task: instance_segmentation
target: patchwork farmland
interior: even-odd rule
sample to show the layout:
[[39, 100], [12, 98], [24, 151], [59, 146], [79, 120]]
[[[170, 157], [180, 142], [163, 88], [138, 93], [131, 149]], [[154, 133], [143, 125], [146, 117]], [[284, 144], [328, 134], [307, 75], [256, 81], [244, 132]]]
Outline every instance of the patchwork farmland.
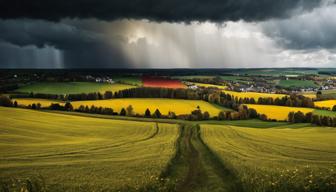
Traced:
[[[116, 74], [98, 73], [79, 72], [63, 81], [49, 73], [48, 80], [35, 80], [47, 76], [43, 74], [31, 75], [33, 80], [27, 81], [27, 76], [10, 75], [10, 82], [21, 81], [17, 86], [9, 86], [0, 96], [0, 192], [51, 192], [71, 191], [75, 192], [100, 191], [184, 192], [223, 191], [231, 192], [302, 191], [309, 192], [324, 191], [331, 192], [336, 191], [335, 161], [336, 112], [332, 110], [335, 101], [322, 97], [324, 91], [316, 91], [314, 87], [296, 89], [292, 87], [271, 87], [271, 83], [286, 79], [301, 81], [306, 78], [318, 85], [322, 85], [321, 78], [302, 77], [298, 74], [284, 77], [283, 74], [267, 76], [259, 74], [255, 76], [249, 71], [225, 75], [226, 73], [212, 73], [206, 70], [203, 75], [196, 72], [184, 72], [173, 74], [166, 72], [149, 73], [145, 70]], [[80, 81], [89, 77], [88, 82]], [[72, 78], [74, 82], [65, 82]]]
[[[122, 191], [135, 191], [139, 190], [150, 191], [207, 191], [211, 190], [244, 191], [254, 190], [259, 191], [266, 191], [270, 190], [285, 191], [292, 188], [312, 190], [316, 187], [334, 190], [335, 148], [333, 140], [336, 133], [334, 128], [322, 128], [312, 127], [306, 124], [295, 124], [291, 125], [280, 123], [256, 121], [237, 121], [211, 125], [204, 122], [199, 125], [186, 122], [178, 126], [174, 120], [166, 120], [166, 123], [145, 121], [141, 119], [132, 119], [119, 120], [81, 115], [74, 113], [54, 113], [34, 111], [23, 109], [0, 108], [3, 123], [1, 127], [0, 148], [2, 152], [6, 152], [6, 156], [0, 157], [1, 167], [2, 186], [9, 189], [24, 189], [28, 182], [34, 186], [40, 185], [49, 191], [93, 191], [99, 189]], [[31, 118], [37, 116], [39, 120], [27, 122]], [[31, 169], [39, 170], [32, 174]], [[282, 144], [285, 137], [286, 143]], [[263, 162], [261, 167], [259, 161]]]

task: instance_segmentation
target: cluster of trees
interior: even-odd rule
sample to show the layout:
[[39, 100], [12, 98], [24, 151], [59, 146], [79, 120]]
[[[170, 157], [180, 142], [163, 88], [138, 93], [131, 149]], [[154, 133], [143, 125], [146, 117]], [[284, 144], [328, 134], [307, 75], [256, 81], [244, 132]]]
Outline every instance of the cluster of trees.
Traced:
[[118, 115], [118, 113], [114, 112], [115, 111], [111, 108], [109, 108], [97, 107], [92, 105], [91, 107], [82, 105], [77, 109], [74, 110], [78, 112], [89, 113], [99, 114], [110, 115]]
[[172, 118], [176, 118], [176, 117], [175, 113], [171, 112], [170, 111], [168, 116], [163, 116], [159, 110], [160, 109], [156, 109], [152, 115], [150, 111], [148, 108], [147, 108], [145, 112], [145, 113], [144, 117], [149, 118], [153, 117], [154, 118], [160, 118], [165, 117]]
[[48, 108], [48, 109], [55, 110], [69, 111], [73, 111], [74, 109], [71, 103], [70, 102], [66, 102], [65, 105], [62, 105], [58, 103], [52, 103]]
[[169, 98], [186, 99], [193, 100], [198, 99], [202, 99], [203, 94], [199, 91], [187, 89], [178, 89], [158, 88], [142, 87], [134, 88], [122, 90], [117, 92], [107, 91], [103, 94], [98, 92], [91, 93], [71, 94], [65, 94], [61, 95], [53, 94], [33, 93], [25, 94], [18, 94], [13, 97], [20, 98], [38, 98], [46, 99], [61, 100], [68, 101], [91, 100], [99, 100], [103, 99], [122, 98]]
[[304, 114], [303, 112], [299, 111], [297, 112], [290, 112], [288, 115], [288, 121], [294, 123], [310, 123], [321, 126], [325, 126], [336, 127], [336, 117], [332, 117], [326, 116], [315, 115], [311, 112]]
[[[62, 105], [58, 103], [53, 103], [49, 106], [48, 107], [44, 107], [39, 103], [33, 103], [26, 106], [26, 108], [39, 110], [40, 109], [47, 109], [54, 110], [69, 111], [73, 111], [74, 109], [71, 103], [69, 102], [67, 102], [63, 105]], [[13, 106], [16, 107], [18, 106], [18, 103], [15, 101]]]
[[293, 95], [283, 97], [281, 98], [274, 98], [276, 99], [270, 98], [259, 98], [257, 102], [259, 104], [277, 105], [282, 106], [297, 107], [301, 107], [314, 108], [314, 103], [312, 99], [307, 97], [301, 96], [303, 95], [299, 95], [291, 94]]
[[210, 118], [210, 116], [209, 112], [205, 111], [206, 112], [202, 112], [201, 108], [198, 105], [197, 108], [194, 110], [189, 114], [185, 114], [179, 115], [174, 118], [178, 119], [194, 121], [207, 120], [211, 119]]
[[[0, 106], [8, 107], [12, 107], [14, 104], [10, 98], [6, 96], [0, 95]], [[17, 106], [17, 103], [16, 104]]]
[[234, 97], [233, 95], [229, 94], [221, 93], [220, 98], [221, 102], [226, 106], [233, 108], [236, 108], [233, 106], [238, 106], [241, 104], [252, 104], [273, 105], [284, 106], [297, 107], [301, 107], [314, 108], [314, 103], [312, 99], [310, 98], [305, 97], [301, 95], [296, 95], [294, 94], [280, 98], [275, 98], [275, 99], [270, 97], [268, 98], [259, 98], [257, 101], [253, 98], [242, 98]]
[[248, 108], [247, 106], [242, 105], [238, 107], [238, 111], [223, 111], [219, 112], [217, 119], [220, 120], [241, 120], [248, 119], [263, 118], [263, 120], [267, 120], [267, 116], [263, 115], [259, 115], [255, 109]]

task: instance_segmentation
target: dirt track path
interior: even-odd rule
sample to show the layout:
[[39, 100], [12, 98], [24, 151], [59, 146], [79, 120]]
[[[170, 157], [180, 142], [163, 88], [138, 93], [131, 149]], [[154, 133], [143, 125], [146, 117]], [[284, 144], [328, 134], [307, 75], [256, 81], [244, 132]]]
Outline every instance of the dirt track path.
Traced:
[[185, 177], [183, 182], [179, 183], [177, 187], [177, 191], [181, 191], [182, 192], [186, 191], [190, 191], [198, 187], [202, 184], [202, 180], [206, 177], [202, 163], [200, 158], [200, 154], [198, 150], [195, 147], [192, 141], [193, 138], [195, 133], [193, 127], [185, 127], [185, 134], [183, 140], [185, 148], [185, 150], [184, 150], [188, 168], [188, 171], [186, 177]]
[[175, 173], [175, 175], [180, 172], [184, 175], [177, 183], [174, 191], [181, 192], [189, 192], [193, 191], [197, 192], [206, 191], [240, 192], [243, 191], [239, 181], [237, 178], [207, 146], [201, 138], [199, 125], [184, 125], [181, 130], [181, 134], [178, 145], [178, 153], [171, 165], [171, 173]]

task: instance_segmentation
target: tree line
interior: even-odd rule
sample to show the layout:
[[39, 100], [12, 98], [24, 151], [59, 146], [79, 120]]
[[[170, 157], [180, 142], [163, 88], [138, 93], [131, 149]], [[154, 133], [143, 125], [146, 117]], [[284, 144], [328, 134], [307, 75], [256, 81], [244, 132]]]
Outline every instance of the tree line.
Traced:
[[290, 112], [288, 115], [288, 121], [294, 123], [309, 123], [314, 124], [319, 126], [323, 126], [336, 127], [336, 117], [325, 116], [319, 115], [314, 114], [311, 112], [304, 114], [303, 112], [299, 111], [297, 112]]
[[190, 81], [191, 83], [195, 82], [193, 83], [200, 83], [209, 84], [218, 85], [222, 86], [223, 85], [223, 81], [221, 77], [219, 76], [215, 76], [217, 77], [209, 78], [199, 78], [195, 77], [191, 79], [186, 78], [186, 79], [183, 80]]
[[243, 98], [235, 97], [234, 95], [223, 93], [221, 93], [221, 98], [222, 102], [228, 101], [232, 101], [238, 106], [241, 104], [251, 104], [272, 105], [284, 106], [295, 107], [300, 107], [315, 108], [314, 103], [312, 99], [310, 98], [305, 97], [301, 95], [291, 94], [292, 95], [277, 98], [267, 97], [263, 98], [261, 97], [256, 100], [253, 98], [247, 98], [249, 97]]
[[133, 88], [129, 89], [121, 90], [117, 92], [107, 91], [105, 93], [95, 92], [91, 93], [69, 94], [53, 94], [35, 93], [17, 94], [13, 94], [12, 97], [19, 98], [34, 98], [51, 99], [67, 101], [93, 100], [97, 100], [117, 98], [166, 98], [189, 99], [201, 99], [201, 93], [197, 91], [188, 89], [178, 89], [158, 88], [142, 87], [137, 88]]

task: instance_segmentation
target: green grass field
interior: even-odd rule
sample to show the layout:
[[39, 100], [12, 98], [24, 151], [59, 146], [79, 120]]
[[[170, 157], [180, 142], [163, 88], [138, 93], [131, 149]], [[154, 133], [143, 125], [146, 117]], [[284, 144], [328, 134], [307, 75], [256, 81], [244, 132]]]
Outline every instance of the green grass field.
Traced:
[[245, 191], [336, 191], [336, 144], [335, 140], [336, 136], [336, 129], [323, 127], [301, 127], [299, 123], [292, 126], [280, 126], [273, 128], [261, 129], [235, 126], [215, 125], [201, 125], [201, 131], [202, 137], [205, 142], [210, 148], [221, 160], [225, 164], [233, 170], [241, 181]]
[[319, 95], [320, 98], [329, 99], [336, 99], [336, 90], [323, 90], [321, 95]]
[[42, 82], [40, 83], [36, 83], [22, 87], [16, 90], [16, 92], [30, 93], [31, 92], [37, 93], [52, 94], [73, 94], [86, 93], [99, 92], [103, 93], [106, 91], [110, 91], [114, 92], [135, 87], [136, 86], [117, 83], [111, 84], [106, 83], [84, 82], [74, 82], [56, 83], [46, 82]]
[[135, 76], [118, 76], [111, 78], [116, 82], [124, 84], [132, 85], [137, 86], [142, 86], [143, 84], [141, 77]]
[[312, 81], [310, 80], [280, 80], [277, 85], [281, 87], [288, 88], [315, 88], [319, 86], [317, 85]]
[[314, 110], [313, 114], [319, 115], [322, 116], [336, 117], [336, 112], [332, 111], [324, 110], [316, 110], [318, 109]]
[[9, 182], [17, 185], [10, 187], [12, 191], [20, 191], [20, 182], [26, 181], [26, 178], [35, 179], [40, 183], [45, 182], [48, 191], [111, 191], [118, 190], [129, 191], [127, 187], [137, 189], [155, 183], [157, 179], [175, 153], [175, 142], [178, 136], [177, 125], [171, 124], [103, 119], [34, 111], [30, 110], [0, 107], [1, 122], [0, 127], [0, 183]]

